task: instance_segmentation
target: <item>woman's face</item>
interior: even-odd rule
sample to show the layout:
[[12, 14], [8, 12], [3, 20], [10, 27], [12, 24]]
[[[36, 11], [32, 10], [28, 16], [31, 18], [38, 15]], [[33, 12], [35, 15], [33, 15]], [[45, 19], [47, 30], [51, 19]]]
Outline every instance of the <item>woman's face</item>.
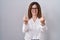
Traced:
[[31, 11], [32, 15], [33, 16], [37, 16], [38, 12], [38, 9], [35, 3], [32, 7]]

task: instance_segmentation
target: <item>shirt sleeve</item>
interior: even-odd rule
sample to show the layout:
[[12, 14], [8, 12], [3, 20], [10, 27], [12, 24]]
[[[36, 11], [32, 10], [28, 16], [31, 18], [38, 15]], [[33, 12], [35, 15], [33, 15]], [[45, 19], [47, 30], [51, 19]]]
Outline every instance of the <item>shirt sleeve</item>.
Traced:
[[46, 21], [45, 20], [45, 25], [41, 27], [42, 29], [40, 30], [44, 31], [47, 31], [48, 30]]
[[23, 22], [23, 26], [22, 31], [23, 33], [28, 32], [28, 24], [24, 24]]

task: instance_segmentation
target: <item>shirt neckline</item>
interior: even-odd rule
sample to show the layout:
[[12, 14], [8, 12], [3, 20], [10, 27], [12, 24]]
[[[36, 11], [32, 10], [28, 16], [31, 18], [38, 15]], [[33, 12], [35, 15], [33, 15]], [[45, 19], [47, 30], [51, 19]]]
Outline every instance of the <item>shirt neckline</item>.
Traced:
[[31, 19], [33, 23], [34, 23], [36, 23], [38, 19], [38, 16], [37, 19], [35, 21], [35, 22], [34, 21], [32, 17]]

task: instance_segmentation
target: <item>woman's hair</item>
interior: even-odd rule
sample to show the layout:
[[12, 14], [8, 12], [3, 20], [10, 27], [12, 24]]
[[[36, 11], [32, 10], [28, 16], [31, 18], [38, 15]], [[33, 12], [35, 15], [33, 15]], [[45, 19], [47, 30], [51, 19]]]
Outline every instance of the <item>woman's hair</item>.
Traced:
[[38, 12], [37, 17], [40, 18], [42, 17], [41, 8], [38, 2], [33, 2], [29, 5], [28, 12], [28, 17], [29, 19], [33, 17], [32, 16], [31, 10], [33, 5], [35, 4], [37, 6], [38, 10]]

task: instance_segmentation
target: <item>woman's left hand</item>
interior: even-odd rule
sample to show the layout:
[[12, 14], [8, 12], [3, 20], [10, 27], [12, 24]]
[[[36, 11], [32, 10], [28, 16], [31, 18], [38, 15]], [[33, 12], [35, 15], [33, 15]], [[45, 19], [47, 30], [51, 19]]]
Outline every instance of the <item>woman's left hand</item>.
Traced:
[[45, 24], [45, 20], [44, 17], [41, 17], [40, 20], [42, 26], [46, 25]]

